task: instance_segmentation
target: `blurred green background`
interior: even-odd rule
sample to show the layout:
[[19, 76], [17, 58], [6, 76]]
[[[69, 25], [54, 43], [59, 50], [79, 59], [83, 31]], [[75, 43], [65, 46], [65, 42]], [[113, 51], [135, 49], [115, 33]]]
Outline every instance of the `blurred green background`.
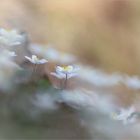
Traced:
[[55, 46], [61, 50], [71, 52], [80, 57], [81, 61], [92, 65], [100, 67], [109, 72], [118, 71], [130, 74], [140, 74], [140, 0], [58, 0], [6, 0], [1, 2], [0, 7], [0, 23], [1, 27], [12, 28], [17, 28], [28, 32], [31, 40], [33, 42], [44, 44], [51, 43]]

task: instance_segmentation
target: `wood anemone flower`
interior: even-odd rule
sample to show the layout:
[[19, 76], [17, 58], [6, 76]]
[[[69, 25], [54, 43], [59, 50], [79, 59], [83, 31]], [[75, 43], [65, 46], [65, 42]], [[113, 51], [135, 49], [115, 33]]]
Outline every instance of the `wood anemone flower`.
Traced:
[[67, 83], [68, 79], [73, 77], [77, 76], [77, 71], [80, 69], [74, 66], [68, 65], [70, 66], [62, 66], [64, 67], [58, 66], [56, 68], [56, 72], [51, 72], [51, 76], [52, 75], [58, 78], [59, 79], [65, 79], [63, 85], [61, 85], [61, 89], [66, 89], [67, 85]]
[[125, 123], [125, 125], [128, 124], [136, 122], [137, 115], [134, 107], [133, 106], [127, 109], [121, 109], [120, 113], [119, 114], [115, 113], [112, 114], [112, 118], [115, 120], [122, 121], [124, 125]]
[[56, 72], [51, 72], [51, 76], [52, 75], [58, 78], [59, 79], [67, 79], [77, 76], [77, 71], [80, 69], [74, 66], [68, 65], [70, 66], [62, 66], [64, 67], [58, 66], [56, 68]]
[[34, 64], [43, 64], [49, 62], [45, 59], [39, 59], [36, 55], [32, 55], [32, 57], [31, 58], [27, 56], [24, 57], [29, 61]]

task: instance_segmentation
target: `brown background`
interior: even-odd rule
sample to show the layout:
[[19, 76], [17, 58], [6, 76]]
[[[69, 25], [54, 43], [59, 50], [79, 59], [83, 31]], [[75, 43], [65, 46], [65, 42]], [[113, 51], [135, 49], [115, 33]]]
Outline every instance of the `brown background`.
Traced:
[[126, 72], [130, 74], [140, 74], [140, 5], [140, 0], [3, 0], [0, 5], [0, 23], [1, 27], [12, 28], [18, 28], [27, 31], [32, 41], [39, 43], [46, 44], [49, 42], [54, 44], [56, 47], [65, 51], [70, 51], [81, 57], [81, 61], [97, 66], [98, 66], [108, 71], [117, 71]]

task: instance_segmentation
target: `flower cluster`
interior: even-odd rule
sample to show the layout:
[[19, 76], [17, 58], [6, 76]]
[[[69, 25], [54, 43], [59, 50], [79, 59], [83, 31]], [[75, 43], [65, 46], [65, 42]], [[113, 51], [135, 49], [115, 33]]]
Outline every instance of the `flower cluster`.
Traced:
[[15, 46], [19, 46], [21, 45], [24, 38], [17, 30], [6, 30], [2, 28], [0, 30], [0, 51], [10, 56], [10, 57], [17, 56], [17, 55], [12, 49], [14, 48], [11, 48]]
[[43, 46], [38, 44], [32, 44], [30, 47], [31, 52], [37, 54], [38, 54], [46, 58], [51, 61], [62, 63], [62, 64], [73, 63], [76, 61], [76, 57], [75, 56], [71, 54], [67, 54], [63, 52], [58, 51], [57, 49], [52, 46], [54, 45], [48, 44], [47, 46]]
[[17, 56], [15, 52], [13, 51], [5, 50], [2, 52], [11, 57], [13, 57]]
[[133, 106], [127, 109], [121, 109], [119, 114], [115, 113], [112, 113], [112, 118], [115, 120], [122, 121], [124, 125], [125, 123], [125, 125], [128, 124], [136, 122], [137, 117], [135, 108]]
[[[11, 61], [11, 57], [16, 59], [19, 55], [15, 53], [12, 49], [9, 49], [9, 47], [16, 47], [21, 45], [24, 37], [15, 30], [8, 31], [4, 29], [0, 29], [0, 48], [2, 48], [0, 59], [0, 63], [1, 67], [0, 72], [0, 88], [4, 87], [3, 81], [5, 80], [8, 84], [9, 80], [7, 77], [12, 77], [15, 71], [20, 69], [20, 68], [15, 62], [14, 64], [13, 58]], [[92, 98], [91, 100], [91, 96], [86, 95], [85, 97], [84, 93], [81, 99], [80, 97], [78, 102], [77, 100], [77, 96], [78, 97], [82, 94], [76, 93], [72, 95], [73, 96], [67, 94], [66, 90], [63, 89], [67, 89], [68, 80], [78, 75], [79, 68], [77, 66], [71, 65], [68, 65], [64, 66], [56, 66], [54, 71], [49, 74], [61, 80], [58, 81], [62, 82], [61, 88], [65, 94], [62, 97], [68, 102], [73, 104], [73, 98], [77, 101], [76, 104], [77, 105], [82, 102], [83, 106], [88, 107], [86, 106], [91, 106], [98, 103], [99, 100], [97, 96], [94, 96], [94, 104]], [[112, 117], [113, 120], [118, 121], [122, 121], [124, 125], [128, 124], [133, 123], [137, 120], [137, 115], [135, 107], [131, 107], [127, 109], [121, 109], [119, 113], [112, 113], [111, 117]], [[38, 56], [34, 55], [31, 56], [26, 54], [27, 55], [23, 55], [23, 58], [33, 64], [33, 72], [30, 74], [35, 74], [37, 65], [45, 64], [49, 61], [43, 58], [41, 60]], [[45, 96], [41, 97], [43, 96], [37, 96], [37, 100], [39, 103], [35, 105], [43, 108], [47, 108], [50, 104], [50, 106], [54, 105], [54, 109], [55, 108], [55, 104], [53, 104], [53, 100], [50, 96], [43, 95]], [[95, 74], [97, 75], [97, 73], [95, 73], [93, 77], [96, 79], [96, 85], [98, 85], [97, 81], [101, 83], [103, 84], [101, 85], [107, 85], [111, 83], [106, 82], [106, 75], [101, 75], [101, 77], [105, 76], [105, 81], [101, 78], [96, 77]], [[50, 58], [52, 58], [56, 56], [55, 61], [60, 55], [54, 50], [48, 50], [52, 53], [50, 53]], [[109, 79], [111, 82], [116, 83], [120, 80], [122, 80], [123, 79], [117, 76], [117, 81], [115, 76], [115, 79], [114, 77]], [[91, 101], [87, 104], [86, 105], [86, 100]], [[42, 53], [48, 54], [46, 52], [42, 51]], [[47, 103], [46, 102], [47, 99], [49, 99]], [[104, 105], [106, 105], [105, 102]], [[132, 86], [132, 81], [131, 84]], [[103, 105], [103, 100], [102, 103]]]
[[9, 30], [9, 31], [4, 29], [0, 29], [0, 44], [4, 45], [5, 46], [11, 46], [20, 45], [22, 40], [23, 40], [23, 39], [22, 35], [18, 34], [17, 30]]
[[[3, 52], [10, 57], [15, 57], [15, 56], [19, 57], [18, 56], [14, 51], [10, 51], [12, 50], [11, 47], [20, 45], [21, 44], [23, 40], [23, 36], [20, 34], [19, 34], [17, 30], [10, 30], [0, 29], [0, 47], [1, 47]], [[56, 68], [56, 72], [52, 72], [51, 75], [55, 76], [60, 79], [65, 79], [65, 84], [66, 86], [67, 82], [68, 79], [73, 77], [77, 75], [78, 68], [74, 66], [70, 66], [72, 65], [68, 66], [63, 66], [65, 67], [57, 66]], [[48, 62], [46, 59], [40, 59], [35, 55], [30, 56], [32, 57], [26, 56], [25, 55], [25, 59], [26, 59], [33, 64], [34, 64], [33, 75], [36, 70], [36, 65], [40, 64], [44, 64]], [[10, 50], [9, 48], [10, 46]]]

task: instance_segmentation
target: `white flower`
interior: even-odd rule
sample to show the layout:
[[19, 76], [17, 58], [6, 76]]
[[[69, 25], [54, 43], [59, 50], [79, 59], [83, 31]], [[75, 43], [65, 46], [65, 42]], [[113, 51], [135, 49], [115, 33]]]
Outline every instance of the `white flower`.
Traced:
[[4, 52], [3, 53], [11, 57], [13, 57], [17, 56], [15, 52], [13, 51], [4, 50]]
[[134, 123], [136, 121], [136, 117], [137, 117], [135, 108], [133, 106], [128, 109], [121, 109], [120, 113], [119, 114], [115, 113], [112, 114], [112, 118], [115, 120], [123, 121], [123, 125], [124, 124]]
[[3, 45], [7, 46], [20, 45], [22, 40], [23, 40], [23, 39], [22, 35], [18, 34], [16, 30], [11, 30], [9, 31], [2, 28], [1, 30], [0, 28], [0, 44]]
[[34, 55], [33, 54], [31, 58], [27, 56], [24, 57], [32, 63], [35, 64], [43, 64], [49, 61], [45, 60], [46, 59], [40, 59], [36, 56]]
[[49, 59], [53, 61], [64, 63], [64, 64], [73, 62], [77, 59], [71, 54], [70, 54], [58, 51], [58, 50], [48, 45], [49, 46], [45, 52], [45, 56]]
[[12, 83], [12, 81], [11, 81], [13, 77], [14, 77], [16, 72], [19, 70], [21, 70], [21, 69], [17, 64], [13, 62], [11, 57], [6, 53], [5, 52], [1, 52], [0, 59], [0, 89], [5, 89], [9, 88], [9, 87]]
[[72, 66], [68, 65], [70, 66], [66, 66], [62, 67], [58, 66], [56, 68], [56, 72], [52, 72], [51, 75], [55, 76], [60, 79], [64, 79], [68, 78], [66, 79], [73, 78], [71, 77], [77, 76], [77, 71], [80, 70], [76, 67]]
[[11, 57], [17, 56], [15, 52], [11, 51], [8, 52]]
[[64, 63], [62, 64], [72, 63], [76, 61], [76, 57], [73, 55], [68, 53], [62, 52], [61, 52], [55, 48], [50, 44], [46, 45], [48, 46], [43, 46], [36, 44], [31, 44], [30, 47], [31, 52], [37, 54], [38, 54], [48, 59], [49, 60], [57, 62]]
[[130, 88], [135, 89], [140, 89], [140, 81], [139, 77], [135, 76], [132, 77], [126, 76], [123, 82], [124, 82], [124, 84]]
[[39, 94], [41, 93], [38, 94], [34, 97], [36, 98], [32, 100], [32, 103], [41, 110], [46, 110], [46, 111], [50, 110], [54, 110], [58, 108], [58, 107], [55, 101], [55, 98], [49, 94], [46, 93], [42, 94], [43, 93]]

